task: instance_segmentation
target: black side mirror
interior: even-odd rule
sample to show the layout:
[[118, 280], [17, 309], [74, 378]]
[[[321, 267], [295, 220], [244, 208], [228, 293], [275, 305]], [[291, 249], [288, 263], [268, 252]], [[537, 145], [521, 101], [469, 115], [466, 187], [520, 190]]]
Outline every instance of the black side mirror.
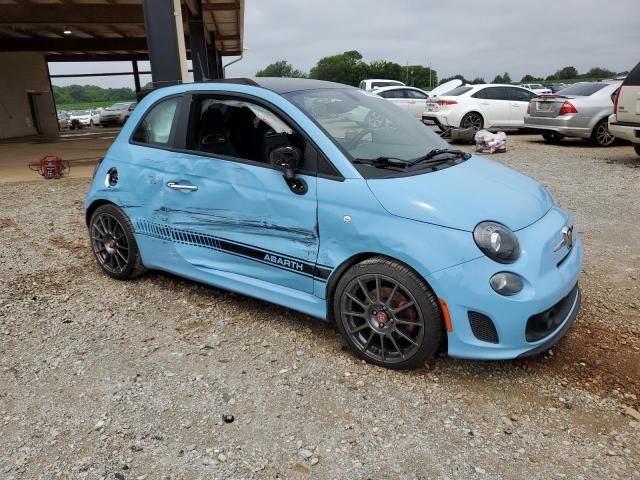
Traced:
[[303, 155], [299, 148], [292, 146], [281, 146], [273, 149], [269, 155], [269, 163], [279, 169], [283, 171], [283, 176], [290, 189], [295, 193], [301, 195], [307, 192], [307, 183], [302, 179], [297, 178], [295, 172], [301, 168], [303, 164]]

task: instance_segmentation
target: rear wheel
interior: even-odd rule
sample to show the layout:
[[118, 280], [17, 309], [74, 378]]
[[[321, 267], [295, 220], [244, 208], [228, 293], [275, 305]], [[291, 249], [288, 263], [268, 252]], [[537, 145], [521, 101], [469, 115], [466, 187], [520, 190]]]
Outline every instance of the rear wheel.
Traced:
[[120, 208], [112, 204], [108, 204], [98, 207], [91, 217], [89, 224], [90, 239], [93, 252], [101, 268], [112, 277], [123, 280], [133, 278], [144, 273], [145, 269], [134, 236], [134, 229], [128, 217]]
[[559, 143], [564, 137], [563, 135], [557, 132], [543, 132], [542, 136], [546, 142], [551, 143]]
[[602, 147], [609, 147], [615, 142], [616, 138], [609, 132], [608, 125], [608, 119], [606, 118], [598, 122], [598, 123], [592, 132], [591, 141], [596, 145]]
[[437, 299], [432, 291], [416, 273], [401, 264], [384, 257], [373, 257], [356, 265], [346, 272], [337, 284], [333, 301], [334, 317], [346, 344], [360, 357], [371, 363], [389, 368], [400, 369], [416, 368], [423, 365], [425, 360], [435, 355], [441, 343], [443, 334], [443, 323]]
[[640, 145], [639, 143], [635, 143], [637, 144], [634, 144], [634, 149], [636, 153], [640, 156]]
[[460, 125], [461, 128], [473, 128], [474, 131], [477, 131], [483, 128], [484, 121], [482, 117], [479, 113], [475, 112], [470, 112], [465, 115], [462, 119]]

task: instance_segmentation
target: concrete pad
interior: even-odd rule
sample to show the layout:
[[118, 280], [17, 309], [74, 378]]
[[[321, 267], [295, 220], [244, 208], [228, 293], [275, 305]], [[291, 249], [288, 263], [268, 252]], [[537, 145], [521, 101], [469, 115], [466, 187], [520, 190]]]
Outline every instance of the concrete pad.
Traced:
[[68, 178], [91, 178], [95, 166], [99, 158], [103, 157], [106, 151], [113, 141], [119, 130], [115, 128], [107, 128], [95, 127], [77, 131], [65, 132], [55, 137], [30, 137], [18, 139], [4, 140], [0, 143], [0, 184], [30, 181], [47, 181], [36, 172], [29, 169], [28, 164], [45, 155], [57, 155], [70, 162], [71, 169]]

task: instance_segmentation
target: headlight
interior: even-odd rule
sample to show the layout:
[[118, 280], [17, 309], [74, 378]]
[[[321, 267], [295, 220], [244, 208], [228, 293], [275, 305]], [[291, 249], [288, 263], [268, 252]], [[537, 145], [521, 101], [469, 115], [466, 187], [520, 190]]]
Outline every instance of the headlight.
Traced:
[[517, 238], [513, 232], [504, 225], [494, 222], [481, 222], [474, 230], [473, 235], [476, 243], [480, 250], [493, 260], [500, 263], [512, 263], [516, 261], [520, 254], [519, 244]]

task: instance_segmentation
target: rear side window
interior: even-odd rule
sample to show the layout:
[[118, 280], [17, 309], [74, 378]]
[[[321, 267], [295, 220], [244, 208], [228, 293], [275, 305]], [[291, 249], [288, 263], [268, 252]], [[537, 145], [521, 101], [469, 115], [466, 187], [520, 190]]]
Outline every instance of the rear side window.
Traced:
[[382, 93], [378, 94], [384, 98], [405, 98], [403, 90], [399, 89], [395, 89], [397, 90], [392, 90], [381, 92]]
[[623, 86], [640, 86], [640, 63], [638, 63], [635, 67], [627, 76], [623, 83]]
[[516, 101], [529, 102], [535, 95], [534, 93], [523, 89], [517, 88], [507, 88], [511, 100]]
[[132, 139], [136, 142], [146, 144], [163, 146], [168, 145], [178, 104], [179, 98], [175, 97], [160, 102], [152, 107], [147, 113], [136, 129]]
[[472, 87], [465, 86], [462, 86], [455, 88], [452, 90], [441, 95], [442, 96], [459, 96], [472, 90]]
[[496, 100], [511, 100], [507, 87], [487, 87], [477, 92], [472, 96], [475, 98]]
[[575, 84], [561, 90], [556, 93], [564, 95], [589, 96], [600, 90], [610, 84], [599, 82], [590, 82], [586, 83]]
[[420, 99], [425, 99], [429, 97], [423, 93], [416, 90], [408, 90], [406, 91], [408, 99], [409, 98]]

